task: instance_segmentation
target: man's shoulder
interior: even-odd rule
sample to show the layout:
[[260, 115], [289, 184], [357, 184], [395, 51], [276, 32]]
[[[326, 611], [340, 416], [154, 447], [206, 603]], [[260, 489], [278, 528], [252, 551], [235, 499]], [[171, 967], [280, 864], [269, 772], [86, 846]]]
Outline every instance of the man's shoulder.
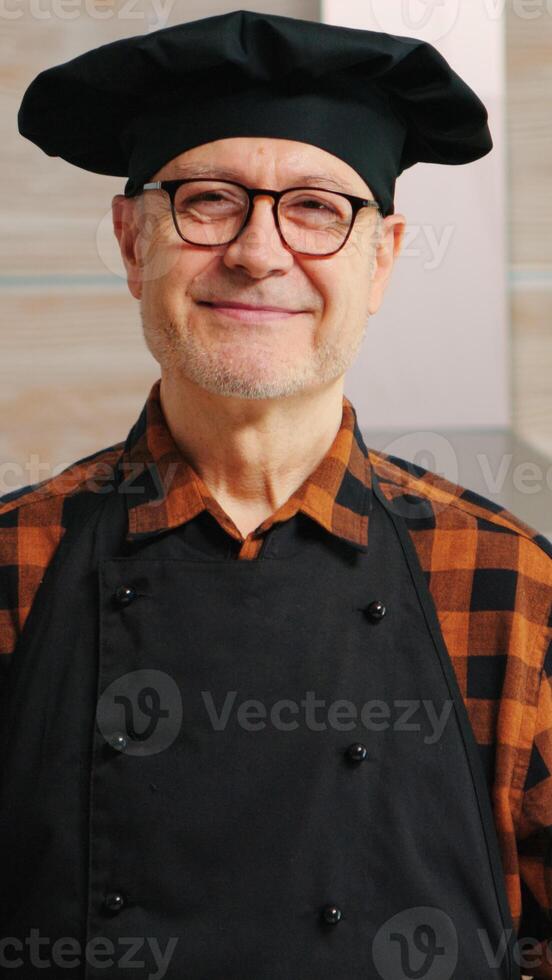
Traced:
[[[70, 525], [81, 522], [84, 513], [101, 505], [106, 493], [115, 485], [117, 464], [125, 444], [119, 442], [77, 460], [52, 477], [17, 488], [0, 496], [0, 587], [8, 580], [18, 584], [23, 566], [27, 569], [26, 580], [40, 580]], [[0, 610], [3, 608], [0, 594]]]
[[397, 456], [369, 448], [369, 456], [376, 473], [384, 496], [406, 520], [412, 535], [422, 535], [425, 530], [434, 536], [439, 533], [451, 540], [456, 532], [459, 545], [469, 549], [470, 541], [468, 534], [472, 533], [471, 548], [475, 546], [478, 531], [485, 539], [485, 562], [488, 563], [492, 554], [498, 564], [503, 562], [509, 565], [514, 554], [519, 558], [518, 567], [529, 563], [533, 571], [552, 587], [552, 541], [541, 532], [499, 503], [460, 484], [454, 483], [436, 472]]
[[122, 453], [125, 443], [119, 442], [78, 460], [53, 477], [21, 487], [0, 496], [0, 677], [8, 664], [37, 592], [69, 526], [81, 526], [84, 513], [99, 506], [105, 497], [105, 491], [113, 487], [116, 464]]
[[124, 442], [121, 441], [74, 461], [57, 474], [44, 480], [31, 483], [0, 495], [0, 535], [2, 529], [14, 526], [23, 516], [27, 525], [32, 513], [47, 521], [48, 512], [57, 513], [65, 500], [84, 492], [102, 495], [107, 487], [113, 485], [117, 463], [124, 449]]

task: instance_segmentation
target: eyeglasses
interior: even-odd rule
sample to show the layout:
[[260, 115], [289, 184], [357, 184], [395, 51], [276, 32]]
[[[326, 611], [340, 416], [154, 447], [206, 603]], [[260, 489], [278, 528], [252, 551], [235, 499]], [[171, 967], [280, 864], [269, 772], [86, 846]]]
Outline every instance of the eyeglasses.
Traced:
[[194, 245], [213, 247], [229, 244], [235, 241], [249, 221], [255, 196], [260, 195], [274, 198], [273, 213], [278, 232], [283, 242], [294, 252], [311, 255], [329, 255], [338, 252], [347, 242], [357, 215], [364, 208], [375, 208], [381, 213], [378, 202], [342, 192], [335, 192], [313, 187], [293, 187], [280, 191], [247, 187], [237, 182], [207, 178], [188, 178], [144, 183], [137, 191], [162, 190], [169, 194], [173, 220], [177, 232], [184, 241]]

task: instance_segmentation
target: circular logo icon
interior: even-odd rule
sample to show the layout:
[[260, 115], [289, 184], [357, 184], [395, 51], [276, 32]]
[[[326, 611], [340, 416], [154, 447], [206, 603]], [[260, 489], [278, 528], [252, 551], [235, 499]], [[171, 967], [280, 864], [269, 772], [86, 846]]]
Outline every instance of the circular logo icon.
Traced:
[[[145, 212], [137, 211], [135, 217], [137, 224], [135, 243], [139, 257], [139, 270], [141, 282], [152, 281], [170, 272], [178, 259], [179, 251], [173, 248], [159, 248], [160, 240], [159, 222], [154, 215]], [[96, 250], [99, 258], [106, 269], [124, 285], [127, 275], [117, 238], [114, 232], [112, 209], [106, 211], [98, 223], [96, 230]], [[172, 220], [169, 215], [168, 231], [172, 234]], [[167, 222], [165, 222], [165, 240], [166, 234]]]
[[402, 36], [416, 37], [431, 43], [449, 34], [455, 25], [458, 18], [460, 6], [459, 0], [395, 0], [394, 4], [386, 0], [370, 0], [371, 11], [381, 31]]
[[104, 691], [99, 699], [96, 712], [97, 725], [105, 740], [113, 749], [131, 755], [145, 756], [159, 753], [172, 744], [181, 729], [183, 710], [180, 691], [174, 679], [163, 671], [151, 669], [141, 669], [123, 675], [111, 683]]
[[[458, 471], [458, 460], [455, 450], [447, 438], [430, 430], [422, 430], [410, 432], [395, 438], [378, 450], [387, 455], [398, 457], [401, 461], [400, 468], [410, 475], [412, 479], [424, 482], [424, 474], [416, 472], [417, 466], [450, 482], [453, 486], [457, 485]], [[405, 494], [399, 493], [389, 501], [390, 510], [408, 519], [420, 519], [431, 518], [449, 505], [451, 498], [437, 492], [429, 500], [421, 486], [419, 497], [414, 486]]]
[[433, 907], [421, 906], [402, 910], [384, 923], [377, 932], [372, 945], [372, 953], [374, 964], [382, 980], [432, 980], [450, 980], [457, 966], [458, 954], [458, 940], [456, 930], [450, 917], [440, 909]]

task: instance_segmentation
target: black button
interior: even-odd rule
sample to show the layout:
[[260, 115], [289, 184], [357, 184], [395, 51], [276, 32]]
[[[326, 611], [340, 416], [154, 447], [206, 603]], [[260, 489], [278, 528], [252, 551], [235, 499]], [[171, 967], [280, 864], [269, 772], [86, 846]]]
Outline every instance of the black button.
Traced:
[[114, 600], [120, 605], [126, 605], [128, 604], [137, 598], [137, 591], [131, 586], [119, 586], [114, 593]]
[[112, 748], [120, 752], [124, 751], [127, 746], [127, 739], [122, 733], [118, 732], [109, 737], [109, 743]]
[[333, 924], [337, 923], [341, 919], [342, 915], [341, 909], [334, 905], [328, 905], [323, 909], [322, 914], [324, 921]]
[[369, 618], [375, 621], [380, 620], [386, 613], [386, 607], [381, 600], [374, 600], [366, 607], [364, 611]]
[[353, 761], [363, 761], [366, 757], [367, 753], [367, 749], [363, 744], [359, 743], [353, 743], [348, 747], [347, 752], [348, 757]]
[[125, 903], [124, 896], [118, 892], [107, 893], [104, 899], [104, 907], [111, 912], [117, 912], [121, 910]]

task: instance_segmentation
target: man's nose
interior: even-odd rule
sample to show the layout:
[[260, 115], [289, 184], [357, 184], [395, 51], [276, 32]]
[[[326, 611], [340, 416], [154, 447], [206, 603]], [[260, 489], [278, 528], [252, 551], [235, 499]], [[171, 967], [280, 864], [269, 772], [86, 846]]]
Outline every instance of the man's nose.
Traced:
[[248, 219], [236, 240], [227, 246], [224, 258], [225, 263], [230, 267], [244, 267], [251, 275], [260, 276], [275, 271], [286, 271], [293, 265], [294, 257], [292, 252], [286, 247], [279, 234], [274, 213], [274, 199], [268, 195], [256, 195]]

